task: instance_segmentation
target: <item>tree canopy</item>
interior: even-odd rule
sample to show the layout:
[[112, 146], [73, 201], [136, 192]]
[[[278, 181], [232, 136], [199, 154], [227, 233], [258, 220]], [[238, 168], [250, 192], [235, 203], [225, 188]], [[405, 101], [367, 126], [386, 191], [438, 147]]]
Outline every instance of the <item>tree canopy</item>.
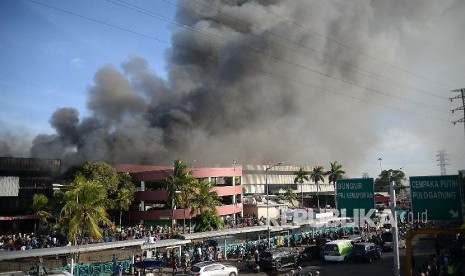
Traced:
[[320, 207], [319, 196], [319, 183], [320, 181], [324, 181], [324, 177], [326, 174], [323, 167], [321, 166], [315, 166], [311, 172], [310, 173], [310, 179], [315, 182], [315, 183], [317, 187], [317, 204], [318, 208]]
[[[185, 209], [184, 216], [185, 218], [187, 209], [191, 215], [191, 216], [199, 213], [199, 218], [193, 218], [196, 223], [196, 229], [200, 229], [214, 227], [219, 224], [213, 222], [217, 221], [212, 219], [213, 216], [219, 217], [217, 213], [216, 206], [222, 205], [221, 204], [220, 198], [216, 192], [212, 190], [213, 183], [205, 179], [198, 181], [190, 172], [186, 163], [180, 160], [175, 160], [173, 164], [173, 173], [166, 176], [167, 192], [166, 204], [171, 208], [179, 207]], [[203, 223], [207, 223], [207, 225], [202, 226]], [[184, 232], [185, 230], [185, 223], [184, 225]]]
[[[47, 196], [43, 194], [39, 193], [40, 194], [34, 194], [31, 208], [34, 213], [38, 218], [40, 222], [45, 223], [47, 222], [47, 219], [52, 217], [52, 215], [48, 210], [49, 208], [48, 203], [49, 205], [49, 200]], [[36, 231], [36, 225], [35, 223], [34, 228]]]
[[297, 197], [293, 189], [289, 187], [285, 192], [284, 195], [284, 199], [288, 201], [294, 208], [295, 206], [295, 202], [297, 199]]
[[135, 187], [131, 180], [131, 176], [127, 173], [118, 173], [114, 167], [104, 162], [94, 162], [96, 163], [85, 162], [83, 166], [77, 170], [75, 176], [81, 176], [90, 181], [98, 181], [105, 189], [106, 196], [105, 201], [108, 210], [127, 210], [132, 202], [135, 189]]
[[199, 232], [212, 231], [216, 230], [223, 226], [223, 222], [222, 221], [216, 213], [210, 210], [206, 210], [194, 218], [195, 225], [194, 230], [195, 232]]
[[378, 178], [375, 179], [375, 192], [388, 192], [389, 190], [389, 186], [391, 181], [394, 181], [394, 189], [398, 192], [403, 189], [405, 188], [402, 184], [406, 179], [404, 172], [400, 169], [392, 170], [394, 169], [391, 169], [387, 170], [383, 170]]
[[[304, 205], [303, 192], [303, 183], [306, 181], [310, 181], [309, 174], [310, 173], [306, 171], [301, 167], [300, 169], [293, 174], [295, 175], [294, 182], [295, 184], [299, 183], [300, 184], [301, 192], [301, 201], [302, 206]], [[287, 191], [288, 192], [290, 188], [288, 188]], [[294, 205], [294, 203], [291, 204]]]
[[67, 231], [69, 240], [75, 239], [75, 242], [82, 242], [83, 235], [87, 235], [91, 238], [98, 240], [102, 238], [100, 230], [100, 226], [110, 226], [113, 224], [109, 218], [108, 211], [119, 211], [119, 222], [121, 225], [122, 210], [128, 210], [132, 203], [135, 190], [135, 188], [128, 173], [118, 173], [115, 168], [104, 162], [85, 162], [82, 167], [73, 167], [73, 177], [67, 190], [63, 194], [57, 193], [64, 205], [61, 209], [59, 222], [62, 229]]
[[195, 193], [195, 197], [193, 201], [193, 205], [195, 209], [202, 213], [207, 210], [211, 211], [216, 214], [216, 206], [221, 205], [220, 197], [218, 196], [217, 192], [212, 190], [212, 183], [205, 179], [199, 182]]
[[345, 173], [345, 172], [343, 169], [341, 164], [340, 164], [336, 161], [332, 162], [330, 162], [330, 170], [327, 171], [327, 172], [329, 183], [333, 183], [335, 184], [337, 180], [342, 179], [342, 178]]
[[105, 188], [99, 181], [87, 179], [81, 175], [77, 175], [69, 190], [64, 193], [65, 205], [62, 210], [60, 219], [62, 224], [68, 229], [68, 239], [73, 240], [77, 243], [82, 243], [85, 235], [92, 239], [98, 240], [102, 240], [102, 234], [100, 230], [100, 226], [111, 226], [112, 224], [108, 217], [105, 204], [104, 205], [106, 195]]

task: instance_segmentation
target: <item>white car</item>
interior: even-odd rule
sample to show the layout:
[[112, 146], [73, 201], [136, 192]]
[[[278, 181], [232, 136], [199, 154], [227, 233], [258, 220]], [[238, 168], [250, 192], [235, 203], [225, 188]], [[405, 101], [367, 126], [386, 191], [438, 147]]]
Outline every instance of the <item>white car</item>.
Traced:
[[234, 276], [238, 275], [238, 269], [234, 266], [228, 265], [224, 265], [220, 263], [214, 262], [202, 262], [194, 265], [192, 267], [188, 274], [188, 275], [193, 276]]

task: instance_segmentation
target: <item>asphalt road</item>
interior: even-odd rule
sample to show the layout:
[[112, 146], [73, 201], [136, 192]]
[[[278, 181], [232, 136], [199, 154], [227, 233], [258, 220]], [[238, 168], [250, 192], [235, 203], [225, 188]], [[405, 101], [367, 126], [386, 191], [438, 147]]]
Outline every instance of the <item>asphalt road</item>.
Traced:
[[[326, 275], [344, 276], [349, 275], [359, 276], [363, 275], [378, 276], [390, 276], [394, 275], [393, 269], [394, 263], [394, 259], [393, 252], [382, 252], [382, 258], [371, 263], [362, 263], [350, 261], [346, 263], [328, 262], [317, 260], [301, 264], [305, 276], [309, 272], [319, 271], [321, 275], [325, 276]], [[418, 266], [428, 261], [431, 255], [435, 253], [434, 245], [434, 241], [432, 237], [421, 240], [415, 238], [412, 242], [414, 257], [414, 263]], [[278, 272], [267, 272], [251, 273], [241, 270], [240, 275], [285, 275], [295, 268], [291, 267]], [[401, 275], [405, 275], [406, 267], [405, 268], [406, 253], [406, 249], [399, 249], [400, 273]], [[412, 275], [418, 275], [414, 266]], [[236, 267], [242, 268], [244, 264], [238, 263]]]
[[[386, 276], [393, 276], [393, 256], [392, 252], [384, 252], [381, 259], [373, 261], [372, 263], [359, 263], [350, 261], [346, 263], [328, 262], [317, 260], [301, 264], [305, 276], [309, 272], [319, 271], [321, 275], [345, 275], [354, 275], [358, 276], [363, 275]], [[290, 270], [294, 269], [293, 266], [278, 272], [260, 272], [258, 273], [248, 272], [241, 270], [239, 275], [284, 275], [290, 272]], [[401, 271], [401, 276], [405, 270], [404, 262], [405, 258], [405, 249], [400, 249]], [[242, 268], [244, 264], [238, 263], [236, 267]]]

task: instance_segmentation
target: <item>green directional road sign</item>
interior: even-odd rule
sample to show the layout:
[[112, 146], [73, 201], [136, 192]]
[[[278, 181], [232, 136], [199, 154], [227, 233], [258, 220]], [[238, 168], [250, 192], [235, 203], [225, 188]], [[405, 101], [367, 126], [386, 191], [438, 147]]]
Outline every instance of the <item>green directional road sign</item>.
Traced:
[[418, 176], [410, 177], [411, 197], [413, 218], [421, 217], [422, 220], [460, 221], [462, 220], [462, 209], [460, 188], [458, 175], [448, 175], [444, 176]]
[[345, 210], [347, 217], [354, 217], [354, 209], [360, 216], [360, 209], [364, 209], [364, 214], [368, 214], [369, 210], [374, 208], [374, 185], [373, 178], [357, 178], [355, 179], [345, 179], [337, 180], [336, 185], [337, 199], [338, 209], [341, 215]]

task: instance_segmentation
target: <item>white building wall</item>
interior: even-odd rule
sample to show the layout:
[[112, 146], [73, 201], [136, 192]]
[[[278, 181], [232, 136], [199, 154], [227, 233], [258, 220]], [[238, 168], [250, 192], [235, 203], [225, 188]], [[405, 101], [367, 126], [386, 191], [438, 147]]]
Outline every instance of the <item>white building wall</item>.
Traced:
[[0, 196], [18, 196], [19, 194], [19, 177], [15, 177], [9, 176], [7, 177], [0, 177]]
[[[303, 182], [302, 188], [300, 184], [294, 184], [295, 174], [301, 167], [309, 173], [313, 170], [313, 166], [288, 166], [277, 166], [267, 171], [267, 177], [270, 190], [276, 190], [272, 187], [278, 185], [282, 186], [293, 185], [292, 187], [298, 187], [295, 191], [298, 195], [301, 191], [301, 187], [304, 194], [308, 193], [313, 194], [317, 194], [317, 185], [312, 181]], [[246, 194], [266, 194], [266, 183], [265, 170], [270, 165], [243, 165], [242, 170], [242, 185], [244, 188]], [[329, 184], [327, 176], [319, 185], [319, 192], [324, 193], [334, 193], [334, 188], [333, 184]], [[286, 189], [281, 189], [280, 193], [284, 193]]]

